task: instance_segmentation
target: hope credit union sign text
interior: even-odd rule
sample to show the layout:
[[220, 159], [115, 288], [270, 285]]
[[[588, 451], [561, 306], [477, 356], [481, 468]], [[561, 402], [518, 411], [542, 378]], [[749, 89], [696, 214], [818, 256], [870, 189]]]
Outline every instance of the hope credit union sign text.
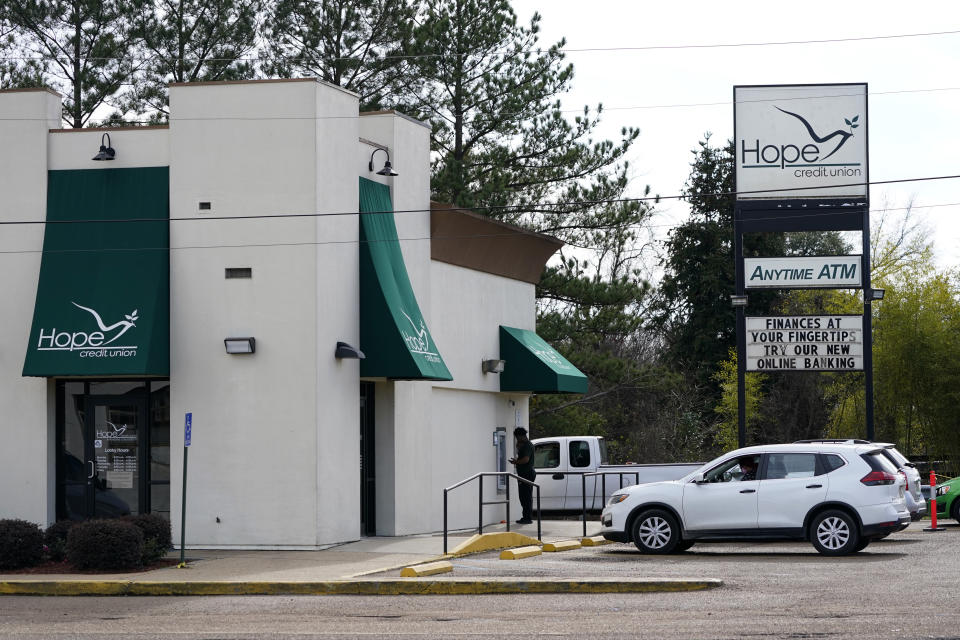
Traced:
[[868, 170], [867, 137], [868, 124], [866, 83], [851, 84], [754, 86], [734, 86], [736, 184], [739, 200], [867, 197]]

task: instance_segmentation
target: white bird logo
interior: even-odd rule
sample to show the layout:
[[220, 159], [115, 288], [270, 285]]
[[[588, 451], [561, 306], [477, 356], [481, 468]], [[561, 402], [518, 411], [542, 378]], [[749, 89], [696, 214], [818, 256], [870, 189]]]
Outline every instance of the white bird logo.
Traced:
[[116, 436], [120, 436], [127, 430], [127, 425], [122, 425], [124, 426], [119, 427], [115, 424], [111, 422], [107, 421], [107, 424], [111, 426], [114, 432], [113, 435]]
[[73, 305], [90, 313], [94, 318], [101, 331], [106, 333], [119, 327], [123, 327], [121, 331], [103, 345], [108, 345], [116, 340], [128, 330], [132, 327], [136, 326], [135, 322], [138, 318], [138, 310], [135, 309], [130, 315], [124, 315], [125, 319], [117, 322], [109, 326], [105, 325], [100, 315], [94, 310], [72, 302]]
[[414, 321], [406, 312], [401, 309], [401, 313], [407, 318], [417, 335], [416, 339], [412, 337], [410, 339], [416, 342], [420, 351], [426, 351], [429, 347], [430, 341], [425, 323], [421, 319], [420, 328], [418, 329]]

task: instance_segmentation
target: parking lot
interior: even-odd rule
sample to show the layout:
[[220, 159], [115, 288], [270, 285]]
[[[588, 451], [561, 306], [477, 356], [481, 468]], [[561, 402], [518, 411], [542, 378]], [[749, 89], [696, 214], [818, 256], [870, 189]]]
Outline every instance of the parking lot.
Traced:
[[[716, 578], [724, 581], [722, 588], [700, 592], [622, 596], [595, 596], [579, 602], [590, 610], [594, 630], [643, 629], [643, 637], [852, 637], [875, 638], [960, 637], [960, 527], [950, 519], [944, 532], [924, 533], [927, 521], [913, 523], [907, 530], [873, 543], [861, 553], [840, 558], [821, 556], [809, 543], [699, 543], [686, 553], [667, 556], [642, 555], [630, 544], [612, 544], [507, 561], [492, 552], [454, 560], [455, 576], [527, 576], [531, 577], [628, 576], [671, 578]], [[559, 630], [575, 620], [558, 605], [549, 605], [554, 614], [541, 616], [546, 629]], [[613, 619], [595, 615], [601, 612], [614, 613]]]

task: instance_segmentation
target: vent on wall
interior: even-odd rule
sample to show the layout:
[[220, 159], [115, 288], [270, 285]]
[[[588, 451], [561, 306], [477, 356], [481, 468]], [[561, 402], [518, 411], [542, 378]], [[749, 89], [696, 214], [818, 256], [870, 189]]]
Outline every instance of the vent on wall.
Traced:
[[201, 201], [198, 205], [198, 210], [203, 211], [207, 211], [211, 210], [211, 202], [207, 201]]
[[246, 278], [252, 278], [252, 268], [246, 267], [244, 268], [225, 268], [225, 279]]

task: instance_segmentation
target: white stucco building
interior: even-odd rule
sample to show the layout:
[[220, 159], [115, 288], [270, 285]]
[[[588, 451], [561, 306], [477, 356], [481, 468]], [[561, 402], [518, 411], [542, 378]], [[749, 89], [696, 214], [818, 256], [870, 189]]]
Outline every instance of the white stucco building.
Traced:
[[[60, 96], [46, 90], [0, 91], [0, 269], [5, 275], [0, 284], [0, 403], [6, 414], [0, 451], [0, 518], [22, 518], [45, 525], [57, 520], [143, 512], [166, 512], [180, 531], [185, 414], [192, 414], [186, 502], [186, 545], [195, 547], [311, 549], [368, 535], [401, 535], [442, 529], [442, 489], [478, 472], [499, 469], [495, 433], [527, 425], [529, 393], [584, 392], [587, 379], [535, 336], [534, 285], [558, 241], [429, 202], [429, 129], [422, 123], [394, 112], [359, 114], [356, 95], [311, 79], [170, 86], [170, 126], [108, 129], [60, 130]], [[451, 502], [451, 526], [476, 526], [476, 487]], [[484, 372], [486, 360], [507, 360], [503, 374]], [[502, 506], [486, 509], [487, 522], [503, 519]], [[398, 176], [377, 175], [388, 157]], [[101, 144], [112, 160], [94, 161]], [[496, 496], [495, 478], [484, 489]]]

